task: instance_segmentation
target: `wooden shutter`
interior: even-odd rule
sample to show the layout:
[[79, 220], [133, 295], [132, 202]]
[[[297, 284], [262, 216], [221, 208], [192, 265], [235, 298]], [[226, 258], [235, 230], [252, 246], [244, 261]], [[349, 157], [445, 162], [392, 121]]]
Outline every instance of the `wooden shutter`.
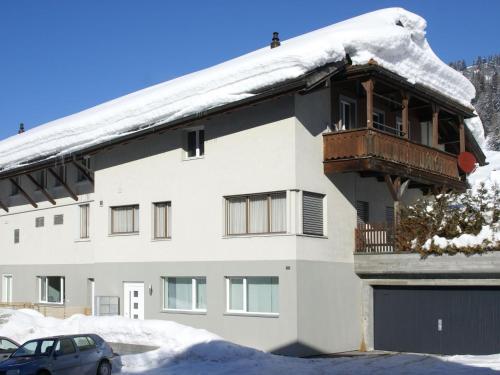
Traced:
[[323, 234], [323, 200], [324, 196], [319, 194], [311, 193], [307, 192], [303, 192], [303, 233], [306, 234], [322, 236]]
[[357, 224], [360, 225], [367, 224], [369, 221], [369, 203], [365, 201], [358, 201], [360, 200], [356, 201], [357, 220]]

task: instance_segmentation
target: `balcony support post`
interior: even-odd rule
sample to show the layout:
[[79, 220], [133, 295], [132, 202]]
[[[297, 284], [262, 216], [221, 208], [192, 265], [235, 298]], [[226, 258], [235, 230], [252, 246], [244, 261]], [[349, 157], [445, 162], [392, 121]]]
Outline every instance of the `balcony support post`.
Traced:
[[433, 104], [432, 107], [432, 147], [437, 148], [438, 148], [439, 126], [439, 111], [440, 111], [439, 107], [435, 104]]
[[403, 137], [407, 139], [409, 138], [409, 102], [410, 98], [408, 94], [404, 92], [402, 94], [402, 127]]
[[464, 120], [462, 116], [460, 116], [459, 119], [459, 141], [460, 153], [466, 152], [465, 151], [465, 131]]
[[373, 129], [373, 101], [374, 83], [374, 79], [370, 79], [362, 83], [362, 85], [366, 92], [366, 99], [367, 121], [367, 128], [371, 129], [372, 127]]

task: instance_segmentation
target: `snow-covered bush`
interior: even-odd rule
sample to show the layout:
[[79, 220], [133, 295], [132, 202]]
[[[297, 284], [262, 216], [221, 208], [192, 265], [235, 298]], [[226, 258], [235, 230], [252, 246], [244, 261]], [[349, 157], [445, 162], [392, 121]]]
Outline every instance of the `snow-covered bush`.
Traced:
[[422, 198], [413, 205], [402, 209], [400, 224], [398, 228], [398, 247], [399, 251], [418, 252], [424, 257], [431, 254], [439, 255], [444, 254], [454, 254], [458, 253], [473, 254], [500, 250], [500, 190], [497, 184], [488, 189], [484, 184], [480, 184], [476, 189], [471, 189], [462, 194], [452, 193], [439, 195], [434, 199]]

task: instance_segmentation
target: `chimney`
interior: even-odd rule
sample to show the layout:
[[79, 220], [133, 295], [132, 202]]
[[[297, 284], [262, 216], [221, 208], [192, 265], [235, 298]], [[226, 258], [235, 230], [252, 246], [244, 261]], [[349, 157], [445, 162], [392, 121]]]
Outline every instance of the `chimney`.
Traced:
[[25, 132], [24, 125], [23, 123], [20, 123], [19, 127], [18, 134], [20, 134]]
[[279, 33], [277, 32], [273, 32], [273, 36], [272, 41], [270, 45], [271, 50], [272, 49], [280, 46], [281, 42], [280, 44]]

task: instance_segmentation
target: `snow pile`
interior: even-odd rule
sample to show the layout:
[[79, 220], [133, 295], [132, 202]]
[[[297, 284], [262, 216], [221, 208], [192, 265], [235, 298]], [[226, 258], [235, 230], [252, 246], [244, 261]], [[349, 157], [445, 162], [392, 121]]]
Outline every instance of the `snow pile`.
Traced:
[[305, 359], [277, 356], [230, 343], [206, 331], [188, 327], [168, 321], [140, 321], [119, 317], [88, 317], [77, 315], [65, 320], [44, 317], [40, 314], [31, 310], [0, 310], [0, 335], [10, 337], [21, 342], [34, 338], [50, 336], [60, 334], [97, 333], [108, 341], [160, 346], [159, 349], [146, 353], [122, 356], [123, 367], [122, 374], [160, 375], [169, 374], [184, 375], [201, 374], [280, 375], [285, 373], [291, 375], [340, 374], [379, 375], [392, 373], [419, 374], [492, 374], [494, 370], [500, 370], [500, 355], [492, 356], [466, 356], [444, 357], [414, 354], [389, 354], [377, 357], [369, 355], [357, 358], [313, 359]]
[[339, 61], [349, 54], [354, 64], [366, 64], [373, 58], [379, 65], [396, 73], [413, 83], [418, 83], [443, 94], [467, 107], [472, 108], [470, 103], [475, 94], [474, 86], [461, 74], [444, 63], [433, 53], [425, 38], [426, 20], [401, 8], [388, 8], [363, 15], [284, 41], [279, 48], [264, 48], [204, 70], [153, 86], [58, 120], [53, 121], [0, 142], [0, 170], [8, 170], [31, 162], [69, 154], [139, 130], [166, 123], [253, 96], [258, 90], [299, 77], [326, 64]]
[[497, 224], [494, 230], [490, 225], [483, 225], [481, 231], [476, 235], [465, 233], [456, 238], [449, 239], [435, 235], [426, 241], [422, 247], [426, 251], [430, 250], [432, 245], [434, 245], [442, 249], [446, 249], [452, 247], [459, 249], [462, 248], [468, 248], [481, 246], [485, 243], [489, 244], [494, 243], [500, 243], [500, 231]]

